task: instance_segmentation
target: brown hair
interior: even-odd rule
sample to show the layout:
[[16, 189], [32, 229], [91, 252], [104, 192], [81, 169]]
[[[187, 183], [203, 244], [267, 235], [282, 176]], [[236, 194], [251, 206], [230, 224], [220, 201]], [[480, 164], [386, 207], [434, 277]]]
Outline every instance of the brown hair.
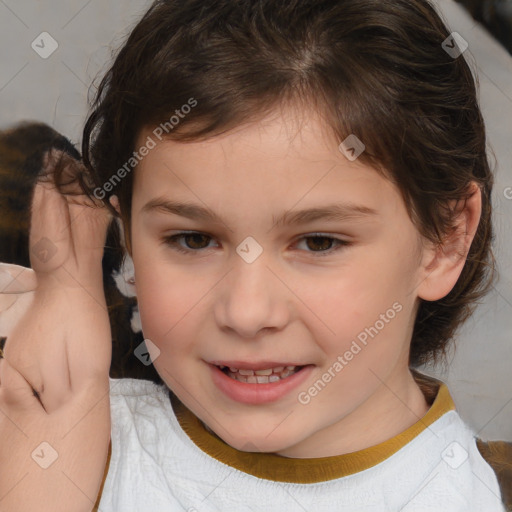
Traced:
[[[411, 343], [410, 365], [414, 367], [445, 356], [448, 342], [492, 283], [495, 265], [492, 254], [491, 193], [493, 180], [486, 154], [486, 138], [484, 124], [477, 100], [475, 82], [464, 56], [451, 57], [441, 45], [451, 34], [430, 3], [424, 0], [279, 0], [219, 0], [211, 3], [200, 0], [158, 0], [153, 4], [128, 37], [99, 86], [90, 115], [84, 128], [82, 154], [95, 186], [100, 188], [133, 157], [136, 139], [142, 128], [160, 126], [192, 99], [197, 103], [165, 136], [182, 141], [199, 140], [223, 133], [245, 122], [259, 119], [283, 103], [314, 106], [340, 142], [354, 133], [367, 147], [359, 158], [395, 183], [417, 228], [426, 239], [440, 244], [453, 226], [454, 209], [449, 207], [451, 201], [466, 201], [471, 181], [479, 183], [482, 196], [482, 216], [461, 275], [453, 290], [441, 300], [420, 302]], [[110, 192], [119, 196], [128, 247], [130, 243], [130, 219], [133, 173], [129, 172]]]

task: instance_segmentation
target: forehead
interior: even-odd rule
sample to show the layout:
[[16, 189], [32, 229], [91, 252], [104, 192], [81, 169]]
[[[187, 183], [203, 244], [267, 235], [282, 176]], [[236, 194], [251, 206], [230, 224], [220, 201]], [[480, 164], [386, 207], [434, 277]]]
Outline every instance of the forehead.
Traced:
[[234, 156], [243, 158], [243, 153], [260, 152], [262, 157], [266, 155], [270, 158], [280, 158], [284, 156], [305, 158], [308, 160], [312, 158], [324, 158], [339, 144], [328, 125], [315, 111], [301, 112], [295, 107], [282, 107], [255, 121], [247, 122], [220, 134], [214, 134], [207, 136], [205, 140], [184, 142], [172, 139], [172, 133], [165, 139], [165, 134], [161, 134], [159, 128], [147, 127], [143, 128], [138, 137], [137, 146], [142, 146], [150, 136], [157, 144], [157, 153], [164, 152], [166, 147], [174, 148], [173, 152], [180, 148], [186, 151], [188, 147], [192, 147], [191, 151], [200, 159], [201, 153], [210, 156], [217, 152], [216, 161]]
[[149, 141], [153, 147], [137, 166], [134, 179], [134, 196], [147, 200], [163, 196], [206, 202], [225, 206], [234, 202], [239, 207], [243, 205], [257, 207], [276, 204], [286, 208], [339, 201], [355, 203], [367, 202], [368, 208], [377, 209], [386, 204], [390, 207], [399, 197], [395, 187], [374, 169], [358, 160], [349, 161], [339, 149], [339, 143], [323, 121], [316, 116], [294, 115], [293, 111], [273, 115], [239, 127], [219, 136], [215, 136], [202, 141], [184, 142], [168, 139], [159, 140], [151, 128], [145, 128], [139, 135], [136, 147], [141, 147]]

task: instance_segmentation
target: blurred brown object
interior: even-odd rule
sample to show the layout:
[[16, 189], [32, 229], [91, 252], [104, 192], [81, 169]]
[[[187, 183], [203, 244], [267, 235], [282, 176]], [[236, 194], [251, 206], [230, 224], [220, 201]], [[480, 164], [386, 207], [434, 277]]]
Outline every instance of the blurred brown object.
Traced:
[[496, 39], [512, 54], [512, 0], [455, 0], [466, 7], [475, 20], [483, 24]]
[[491, 441], [485, 442], [477, 438], [477, 446], [481, 454], [494, 470], [500, 484], [502, 494], [502, 498], [507, 507], [507, 512], [512, 511], [512, 443], [501, 441]]

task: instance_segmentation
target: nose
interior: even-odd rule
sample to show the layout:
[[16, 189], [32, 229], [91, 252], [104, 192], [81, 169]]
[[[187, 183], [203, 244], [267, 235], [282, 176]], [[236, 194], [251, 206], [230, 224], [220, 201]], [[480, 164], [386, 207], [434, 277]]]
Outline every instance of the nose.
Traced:
[[215, 301], [215, 315], [217, 323], [222, 330], [232, 330], [240, 337], [252, 339], [269, 330], [282, 330], [289, 320], [290, 312], [290, 297], [291, 293], [266, 259], [262, 255], [254, 262], [248, 263], [236, 255], [234, 259], [233, 267], [226, 277], [219, 283], [218, 294]]

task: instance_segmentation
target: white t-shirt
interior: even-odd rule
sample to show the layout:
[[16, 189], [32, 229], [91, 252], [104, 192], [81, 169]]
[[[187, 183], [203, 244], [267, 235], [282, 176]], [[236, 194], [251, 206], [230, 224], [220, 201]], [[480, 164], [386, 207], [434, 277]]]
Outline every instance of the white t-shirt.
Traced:
[[[146, 380], [110, 378], [112, 428], [110, 461], [99, 504], [99, 512], [270, 512], [331, 512], [336, 511], [363, 512], [505, 512], [496, 475], [477, 449], [474, 433], [461, 420], [445, 385], [441, 384], [434, 401], [424, 418], [393, 439], [359, 452], [320, 459], [292, 459], [270, 454], [239, 452], [206, 429], [192, 413], [181, 404], [174, 411], [167, 387]], [[289, 477], [274, 480], [272, 475], [284, 473]], [[311, 483], [300, 483], [306, 476]]]

